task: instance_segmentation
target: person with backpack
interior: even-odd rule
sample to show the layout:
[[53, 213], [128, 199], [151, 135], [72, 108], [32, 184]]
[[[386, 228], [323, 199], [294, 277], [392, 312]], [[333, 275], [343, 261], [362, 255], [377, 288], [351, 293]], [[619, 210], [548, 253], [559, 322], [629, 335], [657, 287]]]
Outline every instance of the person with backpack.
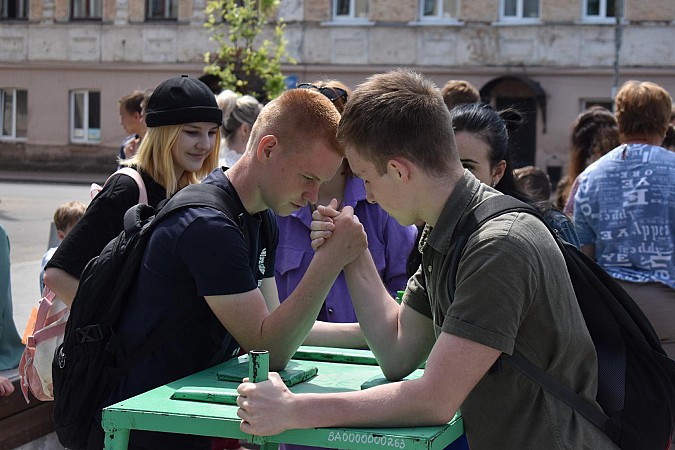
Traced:
[[[291, 295], [270, 314], [267, 306], [273, 299], [278, 305], [278, 296], [274, 275], [275, 252], [279, 235], [274, 214], [287, 215], [317, 201], [319, 186], [334, 176], [343, 159], [343, 152], [337, 141], [336, 134], [340, 115], [328, 98], [312, 90], [294, 89], [285, 92], [264, 107], [253, 126], [246, 152], [230, 169], [215, 169], [199, 186], [191, 186], [176, 194], [164, 208], [187, 192], [210, 187], [218, 198], [227, 199], [227, 212], [204, 206], [187, 206], [164, 216], [153, 228], [144, 250], [137, 279], [121, 310], [115, 329], [115, 338], [123, 356], [133, 353], [167, 324], [175, 323], [168, 336], [130, 366], [99, 408], [89, 435], [89, 449], [103, 446], [103, 431], [100, 425], [101, 408], [199, 371], [237, 355], [239, 347], [249, 350], [264, 349], [270, 351], [269, 367], [279, 371], [285, 366], [312, 328], [327, 293], [345, 264], [364, 251], [367, 243], [362, 239], [346, 244], [345, 252], [336, 258], [324, 252], [314, 257], [305, 276]], [[210, 449], [211, 438], [185, 435], [131, 431], [129, 448]], [[363, 229], [347, 205], [342, 211], [343, 217], [352, 217], [351, 227]]]
[[572, 221], [550, 203], [548, 199], [536, 199], [527, 193], [515, 175], [509, 152], [509, 137], [519, 129], [524, 122], [524, 116], [517, 110], [512, 108], [496, 111], [489, 105], [481, 103], [459, 105], [450, 110], [451, 118], [460, 160], [467, 169], [482, 182], [489, 185], [504, 194], [509, 195], [533, 206], [543, 215], [547, 222], [562, 238], [578, 247], [580, 245]]
[[662, 87], [654, 83], [632, 80], [622, 84], [615, 97], [615, 110], [621, 144], [586, 168], [578, 177], [578, 188], [574, 196], [574, 218], [584, 253], [597, 261], [636, 301], [652, 324], [670, 358], [675, 359], [675, 262], [672, 257], [675, 250], [675, 154], [661, 146], [670, 121], [672, 102], [670, 94]]
[[[595, 399], [598, 384], [597, 357], [556, 240], [543, 222], [531, 214], [509, 213], [487, 223], [469, 238], [460, 261], [453, 302], [448, 288], [448, 257], [454, 247], [453, 231], [482, 200], [503, 194], [480, 182], [460, 163], [449, 114], [439, 90], [432, 82], [405, 68], [373, 76], [356, 88], [342, 115], [338, 136], [354, 173], [365, 181], [369, 201], [378, 203], [401, 224], [426, 223], [421, 242], [424, 258], [418, 271], [408, 282], [401, 306], [387, 293], [366, 250], [343, 267], [359, 322], [369, 345], [390, 383], [356, 392], [324, 394], [292, 394], [274, 372], [264, 383], [242, 383], [238, 389], [242, 433], [273, 435], [289, 429], [335, 426], [358, 427], [416, 427], [449, 423], [460, 407], [470, 449], [613, 449], [618, 448], [600, 428], [508, 364], [501, 364], [500, 354], [522, 353], [599, 408]], [[335, 200], [327, 207], [318, 207], [311, 227], [316, 259], [325, 254], [344, 260], [347, 256], [344, 247], [366, 239], [362, 231], [350, 225], [353, 219], [336, 210]], [[416, 369], [426, 359], [424, 375], [416, 380], [399, 381]]]
[[[202, 81], [186, 76], [167, 79], [159, 85], [148, 100], [146, 115], [147, 133], [137, 153], [133, 158], [124, 160], [122, 164], [135, 170], [140, 174], [147, 196], [148, 205], [155, 206], [189, 184], [196, 183], [217, 167], [222, 119], [222, 114], [211, 91]], [[88, 206], [84, 215], [59, 246], [45, 268], [44, 283], [65, 303], [70, 306], [75, 295], [81, 274], [86, 264], [101, 252], [105, 245], [122, 231], [124, 214], [131, 207], [139, 202], [141, 187], [130, 175], [118, 173], [108, 179], [105, 185]]]

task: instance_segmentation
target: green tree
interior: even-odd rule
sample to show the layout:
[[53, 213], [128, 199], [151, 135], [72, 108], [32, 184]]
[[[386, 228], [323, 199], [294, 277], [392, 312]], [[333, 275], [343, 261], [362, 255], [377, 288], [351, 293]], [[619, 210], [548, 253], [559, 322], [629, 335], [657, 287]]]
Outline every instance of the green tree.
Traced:
[[[205, 24], [211, 39], [219, 45], [218, 52], [205, 52], [204, 60], [207, 65], [203, 71], [220, 79], [220, 86], [224, 89], [229, 89], [242, 95], [249, 94], [264, 102], [273, 99], [282, 93], [285, 87], [281, 65], [282, 59], [294, 65], [295, 61], [286, 51], [286, 40], [284, 35], [285, 25], [282, 18], [274, 19], [280, 0], [209, 0], [205, 9], [207, 20]], [[268, 22], [273, 29], [268, 39], [262, 35]]]

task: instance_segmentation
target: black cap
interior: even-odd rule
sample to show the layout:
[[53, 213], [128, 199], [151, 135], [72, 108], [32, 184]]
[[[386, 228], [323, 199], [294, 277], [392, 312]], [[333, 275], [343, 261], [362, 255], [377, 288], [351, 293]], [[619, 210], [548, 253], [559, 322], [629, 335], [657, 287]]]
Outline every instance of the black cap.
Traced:
[[145, 118], [147, 127], [155, 127], [182, 124], [194, 122], [212, 122], [222, 126], [223, 115], [216, 102], [214, 93], [200, 80], [183, 75], [166, 80], [155, 88], [147, 103]]

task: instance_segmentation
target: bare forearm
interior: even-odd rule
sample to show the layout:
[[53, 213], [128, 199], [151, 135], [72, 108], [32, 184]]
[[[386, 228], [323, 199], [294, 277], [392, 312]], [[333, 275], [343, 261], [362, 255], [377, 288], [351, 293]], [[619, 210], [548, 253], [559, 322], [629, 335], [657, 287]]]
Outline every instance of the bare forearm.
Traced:
[[44, 284], [51, 290], [69, 307], [71, 307], [79, 284], [79, 279], [78, 279], [61, 269], [51, 267], [45, 270], [44, 280]]
[[284, 366], [302, 343], [313, 327], [326, 296], [342, 268], [330, 263], [326, 255], [315, 255], [301, 281], [291, 295], [264, 320], [261, 330], [261, 342], [265, 349], [270, 351], [270, 366], [272, 370]]
[[400, 360], [400, 354], [396, 349], [399, 338], [399, 318], [400, 306], [389, 294], [380, 280], [379, 275], [369, 252], [366, 252], [354, 262], [345, 267], [345, 274], [354, 306], [362, 331], [369, 346], [377, 358], [380, 365], [397, 364]]
[[366, 349], [368, 346], [358, 323], [335, 323], [316, 321], [309, 334], [305, 340], [304, 345], [347, 348]]
[[[409, 427], [438, 425], [448, 423], [458, 408], [448, 405], [439, 405], [433, 389], [425, 389], [422, 380], [418, 379], [375, 387], [362, 391], [333, 394], [298, 394], [293, 405], [293, 410], [298, 412], [299, 421], [298, 428], [333, 427]], [[439, 407], [428, 407], [435, 404]]]
[[240, 395], [237, 402], [239, 406], [238, 414], [242, 419], [241, 428], [243, 432], [264, 436], [277, 434], [289, 429], [301, 429], [323, 427], [409, 427], [444, 424], [451, 420], [459, 407], [499, 356], [501, 351], [442, 332], [428, 360], [425, 371], [420, 378], [373, 387], [365, 390], [335, 393], [311, 394], [292, 394], [277, 373], [271, 373], [268, 381], [257, 383], [241, 383], [237, 390]]

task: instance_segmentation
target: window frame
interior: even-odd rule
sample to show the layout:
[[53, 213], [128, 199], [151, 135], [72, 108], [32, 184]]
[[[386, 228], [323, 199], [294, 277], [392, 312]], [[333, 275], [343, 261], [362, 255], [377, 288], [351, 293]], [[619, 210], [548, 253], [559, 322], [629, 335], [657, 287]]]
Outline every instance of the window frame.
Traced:
[[418, 0], [418, 23], [423, 24], [455, 24], [459, 23], [458, 14], [459, 16], [460, 0], [452, 0], [455, 4], [455, 13], [449, 17], [445, 17], [444, 0], [434, 0], [434, 14], [428, 16], [424, 15], [424, 7], [425, 0]]
[[512, 16], [508, 16], [505, 14], [506, 2], [509, 0], [500, 0], [499, 11], [499, 19], [501, 23], [528, 24], [541, 22], [541, 0], [537, 0], [538, 5], [537, 12], [537, 17], [524, 17], [524, 2], [527, 0], [514, 0], [516, 3], [516, 15]]
[[[26, 89], [6, 88], [0, 88], [0, 140], [7, 141], [25, 141], [27, 138], [27, 132], [28, 128], [27, 124], [28, 120], [27, 116], [28, 102], [28, 92]], [[18, 122], [19, 122], [17, 114], [18, 106], [18, 92], [23, 92], [25, 103], [23, 106], [26, 112], [25, 117], [25, 123], [23, 127], [25, 131], [25, 135], [21, 136], [17, 136]], [[5, 108], [5, 99], [9, 92], [12, 96], [10, 134], [4, 134]]]
[[614, 23], [616, 20], [616, 16], [607, 16], [607, 5], [608, 1], [614, 1], [614, 5], [615, 13], [616, 14], [619, 0], [598, 0], [600, 4], [600, 10], [598, 15], [588, 15], [588, 4], [590, 0], [582, 0], [581, 7], [582, 5], [582, 14], [581, 18], [583, 22], [602, 23]]
[[[29, 6], [30, 0], [0, 0], [0, 21], [21, 20], [28, 20], [29, 14]], [[18, 13], [11, 17], [8, 15], [9, 5], [12, 4], [15, 6], [14, 10]]]
[[153, 4], [153, 0], [146, 0], [145, 5], [145, 21], [177, 21], [179, 12], [179, 0], [159, 0], [164, 4], [162, 9], [163, 13], [161, 16], [157, 15], [151, 15], [151, 5]]
[[[83, 89], [70, 90], [69, 97], [69, 138], [71, 143], [76, 144], [97, 144], [101, 142], [101, 130], [100, 126], [101, 122], [101, 92], [97, 90]], [[98, 117], [99, 127], [97, 128], [90, 127], [90, 118], [91, 114], [90, 107], [90, 94], [95, 93], [99, 96], [98, 103], [98, 109], [97, 113]], [[84, 93], [82, 108], [82, 127], [76, 127], [75, 121], [76, 101], [76, 96]], [[79, 134], [77, 130], [82, 130]]]
[[[369, 0], [349, 0], [349, 14], [338, 15], [337, 12], [338, 0], [331, 0], [331, 19], [333, 23], [346, 24], [364, 24], [373, 23], [369, 21], [370, 10], [370, 4]], [[364, 2], [366, 6], [367, 12], [366, 17], [356, 17], [357, 2]]]
[[[78, 21], [81, 20], [93, 20], [98, 21], [102, 20], [103, 8], [103, 0], [70, 0], [70, 20]], [[83, 5], [85, 11], [83, 15], [79, 16], [75, 15], [76, 10], [79, 10], [81, 8], [76, 8], [76, 3]]]
[[579, 105], [579, 114], [592, 106], [601, 106], [607, 108], [609, 111], [614, 112], [614, 103], [612, 97], [592, 97], [588, 98], [580, 98]]

